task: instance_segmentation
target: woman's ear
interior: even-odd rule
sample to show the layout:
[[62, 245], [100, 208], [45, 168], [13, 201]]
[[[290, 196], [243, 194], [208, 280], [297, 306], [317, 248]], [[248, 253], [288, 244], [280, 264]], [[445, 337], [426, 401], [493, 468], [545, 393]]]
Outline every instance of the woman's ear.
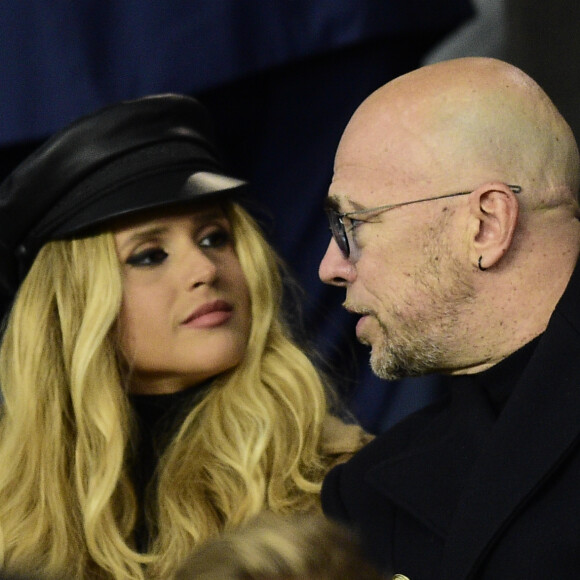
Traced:
[[472, 222], [470, 259], [473, 265], [481, 270], [487, 270], [497, 264], [510, 247], [518, 221], [519, 205], [514, 188], [498, 182], [484, 184], [470, 194], [470, 218]]

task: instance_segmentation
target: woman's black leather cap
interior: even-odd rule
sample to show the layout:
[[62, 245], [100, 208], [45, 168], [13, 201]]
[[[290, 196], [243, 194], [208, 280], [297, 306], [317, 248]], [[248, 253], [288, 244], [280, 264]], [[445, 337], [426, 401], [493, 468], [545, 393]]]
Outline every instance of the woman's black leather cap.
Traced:
[[232, 196], [242, 193], [246, 187], [246, 182], [226, 175], [219, 161], [208, 115], [199, 102], [192, 98], [180, 95], [167, 94], [147, 97], [113, 105], [81, 118], [56, 134], [19, 165], [0, 186], [0, 299], [11, 300], [42, 245], [51, 240], [87, 235], [96, 228], [115, 218], [148, 209], [207, 200], [220, 195]]

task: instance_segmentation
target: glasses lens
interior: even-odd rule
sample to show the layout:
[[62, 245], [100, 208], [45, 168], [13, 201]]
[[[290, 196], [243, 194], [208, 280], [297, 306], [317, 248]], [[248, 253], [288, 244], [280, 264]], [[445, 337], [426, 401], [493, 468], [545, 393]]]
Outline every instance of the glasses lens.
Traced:
[[326, 210], [330, 226], [333, 237], [339, 248], [345, 257], [348, 258], [350, 253], [349, 245], [344, 224], [339, 214], [335, 211], [331, 209]]

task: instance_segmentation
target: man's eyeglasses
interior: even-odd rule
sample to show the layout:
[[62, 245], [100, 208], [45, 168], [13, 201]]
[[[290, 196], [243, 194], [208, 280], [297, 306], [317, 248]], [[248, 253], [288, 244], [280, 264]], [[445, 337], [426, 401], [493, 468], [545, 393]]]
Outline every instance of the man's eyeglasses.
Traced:
[[[349, 219], [353, 216], [381, 213], [394, 208], [429, 201], [459, 196], [468, 195], [472, 191], [466, 191], [457, 193], [447, 194], [426, 198], [392, 204], [383, 205], [372, 208], [341, 213], [334, 208], [328, 206], [325, 210], [327, 214], [332, 235], [338, 246], [345, 258], [349, 258], [353, 241], [351, 238], [349, 241], [349, 235], [355, 227], [352, 223], [347, 227], [345, 223], [345, 218]], [[515, 194], [521, 193], [521, 187], [517, 185], [507, 185]]]

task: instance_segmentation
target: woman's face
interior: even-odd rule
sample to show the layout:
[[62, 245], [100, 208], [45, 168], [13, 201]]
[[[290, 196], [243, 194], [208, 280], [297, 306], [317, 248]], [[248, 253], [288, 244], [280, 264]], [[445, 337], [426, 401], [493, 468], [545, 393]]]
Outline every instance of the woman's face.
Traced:
[[131, 369], [131, 392], [156, 394], [176, 392], [200, 383], [237, 365], [244, 355], [249, 335], [251, 322], [250, 298], [246, 280], [234, 249], [230, 223], [220, 205], [209, 205], [199, 208], [126, 223], [114, 230], [115, 242], [123, 273], [123, 301], [119, 319], [121, 350]]

